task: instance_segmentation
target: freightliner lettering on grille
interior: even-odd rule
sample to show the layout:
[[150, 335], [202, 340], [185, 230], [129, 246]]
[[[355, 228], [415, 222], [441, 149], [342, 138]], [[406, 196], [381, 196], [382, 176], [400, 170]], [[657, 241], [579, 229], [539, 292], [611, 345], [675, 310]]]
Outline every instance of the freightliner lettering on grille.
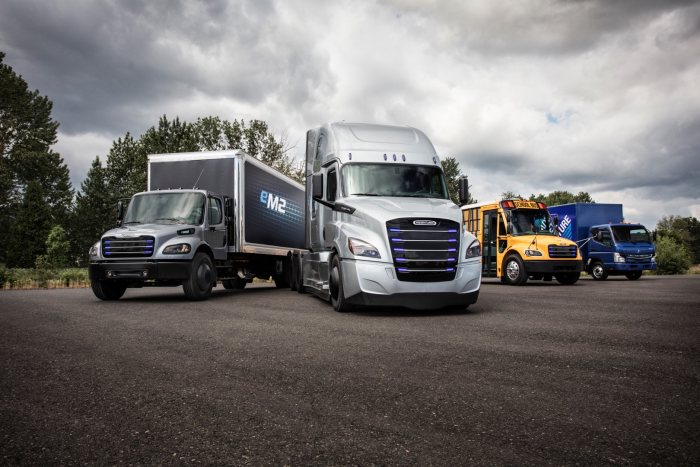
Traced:
[[460, 243], [460, 225], [456, 222], [442, 219], [428, 218], [402, 218], [390, 220], [386, 224], [394, 265], [398, 280], [416, 282], [428, 282], [449, 281], [455, 279]]

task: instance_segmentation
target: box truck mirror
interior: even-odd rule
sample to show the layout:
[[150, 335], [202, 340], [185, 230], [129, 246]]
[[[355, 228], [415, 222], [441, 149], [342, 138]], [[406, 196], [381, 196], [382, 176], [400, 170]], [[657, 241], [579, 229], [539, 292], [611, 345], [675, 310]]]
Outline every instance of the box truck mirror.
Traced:
[[595, 237], [597, 242], [602, 243], [603, 241], [603, 231], [600, 231], [600, 230], [596, 232], [596, 236]]
[[231, 198], [226, 198], [225, 203], [225, 213], [226, 217], [231, 218], [235, 217], [234, 216], [234, 200]]
[[117, 201], [116, 210], [116, 225], [121, 227], [123, 219], [124, 215], [124, 204], [122, 200]]

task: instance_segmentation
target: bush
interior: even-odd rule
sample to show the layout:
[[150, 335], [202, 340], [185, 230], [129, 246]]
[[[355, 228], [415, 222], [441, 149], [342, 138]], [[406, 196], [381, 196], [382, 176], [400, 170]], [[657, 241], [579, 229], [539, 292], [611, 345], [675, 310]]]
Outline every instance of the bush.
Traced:
[[70, 288], [85, 287], [89, 286], [88, 269], [80, 268], [50, 269], [31, 269], [27, 268], [5, 269], [0, 266], [0, 288], [9, 289], [52, 288]]
[[656, 255], [657, 267], [657, 274], [665, 275], [670, 274], [685, 274], [688, 270], [692, 263], [690, 253], [684, 245], [670, 237], [660, 237], [656, 244], [657, 251]]

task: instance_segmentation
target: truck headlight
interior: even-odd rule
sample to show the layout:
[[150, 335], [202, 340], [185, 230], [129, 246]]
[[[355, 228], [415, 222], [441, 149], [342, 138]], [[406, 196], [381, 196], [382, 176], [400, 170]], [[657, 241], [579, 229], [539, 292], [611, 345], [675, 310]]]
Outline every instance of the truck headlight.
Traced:
[[541, 252], [537, 250], [530, 249], [526, 249], [523, 253], [527, 256], [542, 256], [542, 252]]
[[177, 244], [168, 246], [163, 249], [163, 254], [186, 254], [190, 253], [191, 249], [190, 245], [186, 243]]
[[354, 238], [348, 238], [348, 247], [351, 253], [356, 256], [360, 256], [374, 258], [381, 258], [379, 251], [372, 245], [364, 241]]
[[651, 259], [652, 264], [653, 263], [656, 263], [656, 255], [654, 254]]
[[616, 252], [613, 255], [613, 261], [616, 263], [622, 263], [626, 262], [625, 257]]
[[99, 253], [99, 241], [89, 248], [89, 256], [97, 256]]
[[478, 240], [474, 240], [469, 246], [466, 250], [466, 254], [465, 258], [481, 257], [481, 246], [479, 241]]

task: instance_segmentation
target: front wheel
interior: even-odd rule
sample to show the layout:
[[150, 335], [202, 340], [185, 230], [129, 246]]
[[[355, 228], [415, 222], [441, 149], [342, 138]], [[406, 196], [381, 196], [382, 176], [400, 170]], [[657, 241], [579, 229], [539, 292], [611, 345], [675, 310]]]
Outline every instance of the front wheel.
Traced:
[[599, 261], [595, 261], [591, 266], [590, 270], [590, 274], [594, 280], [606, 280], [609, 274], [605, 271], [603, 263]]
[[191, 300], [203, 300], [209, 297], [215, 280], [215, 276], [214, 267], [211, 258], [206, 254], [201, 252], [196, 254], [193, 260], [189, 277], [183, 283], [183, 289], [187, 298]]
[[628, 279], [631, 280], [638, 280], [642, 275], [642, 271], [633, 271], [625, 274]]
[[339, 312], [345, 312], [349, 311], [351, 307], [347, 302], [344, 296], [342, 273], [339, 257], [336, 255], [332, 258], [329, 286], [331, 303], [334, 309]]
[[574, 273], [564, 273], [555, 275], [556, 280], [561, 284], [566, 285], [571, 285], [575, 283], [579, 280], [580, 276], [580, 272], [576, 272]]
[[504, 272], [505, 282], [510, 285], [522, 285], [527, 282], [528, 278], [522, 259], [516, 255], [512, 255], [507, 258], [504, 265]]
[[93, 292], [96, 297], [102, 300], [109, 301], [117, 300], [122, 297], [126, 290], [126, 286], [115, 281], [105, 280], [91, 280], [91, 287]]

